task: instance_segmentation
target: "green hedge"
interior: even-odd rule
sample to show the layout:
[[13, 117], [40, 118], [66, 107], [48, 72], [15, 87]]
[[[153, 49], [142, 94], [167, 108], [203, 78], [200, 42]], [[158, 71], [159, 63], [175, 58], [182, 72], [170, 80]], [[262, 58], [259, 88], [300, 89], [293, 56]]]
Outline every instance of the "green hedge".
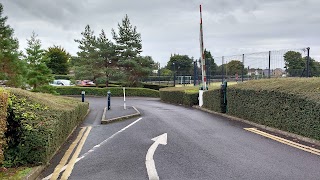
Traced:
[[232, 115], [252, 121], [261, 124], [308, 137], [320, 140], [320, 78], [300, 79], [287, 79], [265, 80], [256, 81], [244, 83], [237, 86], [230, 87], [228, 90], [228, 113]]
[[83, 103], [73, 98], [55, 96], [48, 94], [34, 93], [18, 89], [10, 89], [10, 95], [11, 103], [8, 109], [8, 119], [7, 117], [8, 127], [6, 135], [8, 147], [5, 152], [5, 159], [4, 166], [8, 167], [29, 164], [37, 165], [47, 163], [64, 142], [69, 135], [76, 126], [83, 121], [89, 107], [88, 103]]
[[[320, 140], [320, 78], [284, 78], [282, 79], [278, 79], [256, 80], [238, 84], [233, 86], [228, 86], [227, 92], [228, 110], [228, 114], [238, 117], [260, 124], [276, 128], [285, 131], [290, 132], [311, 138]], [[220, 112], [219, 90], [204, 92], [204, 107], [215, 111]]]
[[3, 90], [5, 89], [0, 88], [0, 167], [3, 163], [4, 157], [4, 151], [6, 147], [6, 144], [5, 133], [7, 129], [7, 125], [6, 127], [7, 121], [7, 108], [9, 103], [8, 98], [9, 94], [5, 91]]
[[203, 95], [203, 108], [205, 108], [213, 111], [220, 112], [221, 112], [221, 98], [220, 100], [221, 89], [215, 88], [217, 89], [208, 90], [210, 91], [205, 91]]
[[[81, 95], [81, 92], [84, 90], [86, 95], [103, 96], [107, 96], [107, 92], [110, 90], [112, 96], [123, 96], [123, 88], [116, 87], [104, 88], [81, 87], [74, 86], [70, 86], [68, 87], [56, 87], [56, 91], [61, 95]], [[159, 91], [150, 89], [140, 88], [126, 88], [126, 96], [130, 96], [147, 97], [159, 97]]]
[[68, 75], [54, 75], [54, 79], [63, 79], [70, 80], [74, 79], [74, 76]]
[[158, 90], [162, 88], [166, 88], [171, 86], [165, 85], [153, 84], [143, 83], [143, 88], [147, 88], [151, 89]]
[[160, 89], [160, 99], [165, 102], [176, 104], [181, 104], [186, 106], [190, 106], [197, 105], [198, 103], [198, 99], [199, 93], [194, 91], [182, 90], [178, 88], [177, 89], [173, 88], [163, 88], [165, 89]]

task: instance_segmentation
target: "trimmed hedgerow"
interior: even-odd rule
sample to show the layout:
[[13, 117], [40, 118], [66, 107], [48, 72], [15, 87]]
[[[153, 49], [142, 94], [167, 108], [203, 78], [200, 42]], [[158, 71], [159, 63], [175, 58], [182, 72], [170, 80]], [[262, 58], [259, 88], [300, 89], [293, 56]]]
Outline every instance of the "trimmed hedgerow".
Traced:
[[18, 89], [10, 89], [10, 98], [12, 103], [9, 105], [7, 121], [8, 123], [8, 128], [6, 134], [8, 145], [8, 147], [5, 152], [5, 158], [4, 167], [17, 166], [27, 164], [43, 164], [49, 161], [50, 159], [65, 141], [74, 128], [83, 121], [89, 107], [87, 103], [83, 103], [73, 98], [55, 96], [48, 94], [34, 93]]
[[9, 102], [9, 98], [8, 100], [9, 94], [4, 89], [0, 88], [0, 167], [3, 163], [4, 157], [4, 151], [6, 147], [6, 144], [5, 133], [7, 129], [7, 125], [6, 127], [7, 121], [7, 109]]
[[70, 80], [74, 79], [74, 76], [68, 75], [54, 75], [54, 79], [63, 79]]
[[203, 95], [203, 108], [205, 108], [213, 111], [220, 112], [221, 112], [221, 89], [219, 88], [215, 88], [217, 89], [208, 90], [210, 91], [205, 91]]
[[178, 89], [172, 88], [162, 88], [164, 89], [160, 89], [160, 97], [162, 101], [175, 104], [182, 104], [186, 106], [190, 106], [197, 105], [198, 103], [198, 98], [199, 94], [198, 91], [189, 90], [185, 90], [177, 88]]
[[156, 90], [160, 90], [162, 88], [166, 88], [171, 86], [165, 85], [154, 84], [142, 83], [143, 87], [143, 88], [147, 88]]
[[[107, 96], [107, 93], [110, 89], [111, 95], [112, 96], [123, 96], [123, 88], [116, 87], [104, 88], [94, 88], [70, 86], [68, 87], [56, 87], [56, 91], [61, 95], [81, 95], [81, 92], [84, 91], [86, 95], [103, 96]], [[130, 96], [147, 97], [159, 97], [159, 91], [150, 89], [142, 88], [126, 88], [126, 96]]]
[[248, 82], [234, 86], [228, 88], [228, 114], [229, 114], [255, 122], [261, 124], [276, 128], [308, 137], [320, 140], [320, 78], [300, 79], [287, 79], [263, 80]]

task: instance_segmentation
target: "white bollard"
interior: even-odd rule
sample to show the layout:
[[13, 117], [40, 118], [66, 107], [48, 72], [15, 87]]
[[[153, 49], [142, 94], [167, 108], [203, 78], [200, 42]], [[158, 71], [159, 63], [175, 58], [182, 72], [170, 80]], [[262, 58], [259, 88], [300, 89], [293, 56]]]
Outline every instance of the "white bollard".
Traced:
[[123, 87], [124, 99], [124, 110], [126, 110], [126, 105], [125, 92], [125, 87]]
[[203, 103], [203, 93], [204, 91], [203, 90], [199, 90], [199, 97], [198, 98], [199, 102], [199, 106], [202, 107]]

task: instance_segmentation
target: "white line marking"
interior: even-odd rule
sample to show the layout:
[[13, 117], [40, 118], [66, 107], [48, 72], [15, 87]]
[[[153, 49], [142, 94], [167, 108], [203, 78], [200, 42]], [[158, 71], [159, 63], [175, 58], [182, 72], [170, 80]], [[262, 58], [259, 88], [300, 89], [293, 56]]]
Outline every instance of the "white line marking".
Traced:
[[166, 145], [167, 143], [167, 133], [165, 133], [152, 139], [154, 141], [155, 141], [148, 150], [146, 157], [146, 162], [145, 162], [149, 179], [150, 180], [159, 180], [159, 177], [156, 170], [155, 163], [153, 157], [154, 154], [159, 144]]
[[[136, 120], [127, 126], [117, 132], [97, 145], [96, 145], [91, 149], [87, 152], [85, 153], [80, 157], [76, 159], [75, 163], [76, 163], [88, 155], [96, 149], [108, 141], [113, 138], [120, 133], [132, 126], [136, 123], [140, 121], [143, 118], [140, 118]], [[41, 180], [49, 180], [51, 178], [52, 174], [51, 174], [46, 177]], [[60, 173], [64, 171], [66, 169], [67, 165], [66, 165], [61, 169]]]

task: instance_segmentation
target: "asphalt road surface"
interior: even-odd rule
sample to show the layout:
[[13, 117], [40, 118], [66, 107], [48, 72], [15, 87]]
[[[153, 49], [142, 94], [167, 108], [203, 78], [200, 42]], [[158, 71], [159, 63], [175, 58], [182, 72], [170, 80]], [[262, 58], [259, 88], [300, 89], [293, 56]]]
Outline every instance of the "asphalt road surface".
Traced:
[[[296, 180], [308, 179], [320, 180], [320, 156], [296, 148], [246, 130], [243, 128], [252, 128], [252, 126], [197, 110], [180, 106], [163, 103], [157, 99], [147, 98], [127, 98], [127, 105], [136, 107], [141, 113], [141, 117], [134, 118], [105, 125], [100, 125], [103, 109], [106, 105], [106, 98], [86, 98], [90, 103], [90, 112], [82, 126], [77, 129], [60, 151], [52, 160], [49, 167], [43, 172], [39, 179], [49, 179], [53, 174], [55, 168], [56, 170], [55, 176], [60, 179], [86, 180], [90, 179], [131, 180], [157, 179], [153, 172], [161, 179], [184, 180], [222, 180], [227, 179], [242, 180], [260, 180], [281, 179]], [[77, 150], [69, 150], [70, 157], [66, 156], [68, 147], [73, 144], [81, 144], [81, 141], [76, 142], [79, 133], [83, 133], [83, 146], [78, 148], [79, 154], [75, 156], [74, 166], [68, 168], [67, 165], [72, 164], [72, 158]], [[118, 106], [122, 105], [122, 99], [113, 97], [112, 106]], [[167, 142], [160, 142], [160, 139], [152, 139], [167, 132]], [[69, 161], [64, 164], [60, 164], [64, 156]], [[60, 168], [64, 166], [66, 170], [59, 171], [58, 164]], [[146, 155], [149, 154], [149, 160], [146, 164]], [[70, 175], [66, 175], [67, 170]]]

